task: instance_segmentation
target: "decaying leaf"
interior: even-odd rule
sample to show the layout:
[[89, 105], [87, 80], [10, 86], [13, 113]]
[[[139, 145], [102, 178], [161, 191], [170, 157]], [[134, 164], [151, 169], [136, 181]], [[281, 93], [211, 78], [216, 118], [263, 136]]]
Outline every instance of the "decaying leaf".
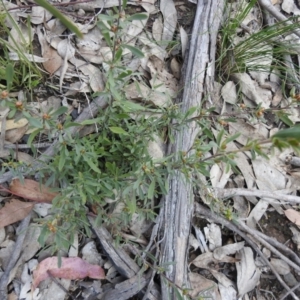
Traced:
[[174, 1], [170, 0], [164, 0], [160, 1], [160, 8], [163, 15], [164, 22], [163, 25], [164, 25], [163, 29], [162, 40], [171, 41], [173, 38], [177, 23], [177, 12], [175, 6]]
[[213, 257], [218, 260], [222, 260], [224, 256], [230, 255], [231, 254], [235, 254], [235, 253], [243, 248], [245, 242], [238, 242], [240, 243], [235, 243], [227, 245], [217, 248], [213, 251]]
[[163, 24], [162, 21], [161, 17], [159, 15], [158, 19], [157, 17], [153, 23], [152, 30], [152, 34], [153, 38], [157, 41], [161, 41], [162, 37]]
[[293, 209], [288, 209], [284, 211], [285, 214], [288, 219], [292, 222], [298, 226], [300, 226], [300, 213], [297, 211]]
[[84, 74], [88, 76], [89, 76], [89, 83], [93, 91], [96, 92], [103, 91], [104, 87], [104, 84], [103, 75], [100, 70], [100, 69], [96, 67], [91, 64], [86, 64], [86, 62], [75, 58], [73, 58], [69, 60], [78, 69]]
[[270, 262], [271, 264], [280, 275], [286, 275], [290, 273], [291, 269], [290, 267], [284, 260], [276, 258], [271, 258]]
[[217, 300], [221, 300], [220, 294], [219, 293], [217, 284], [214, 281], [207, 279], [199, 274], [191, 272], [188, 274], [190, 281], [192, 290], [190, 291], [189, 292], [189, 296], [193, 298], [193, 299], [197, 299], [200, 295], [201, 296], [206, 299], [206, 298], [211, 299]]
[[219, 260], [215, 259], [212, 252], [206, 252], [196, 257], [191, 263], [198, 267], [199, 268], [209, 269], [210, 267], [208, 266], [212, 263], [214, 263], [216, 264], [221, 262], [234, 263], [238, 261], [237, 259], [229, 256], [223, 256], [221, 260]]
[[[9, 130], [17, 128], [21, 128], [27, 125], [28, 124], [28, 120], [24, 118], [22, 118], [18, 120], [17, 121], [13, 119], [11, 120], [7, 120], [6, 123], [6, 130]], [[1, 130], [1, 121], [0, 123], [0, 132]]]
[[216, 225], [218, 224], [211, 223], [213, 224], [208, 224], [207, 227], [204, 228], [204, 231], [206, 239], [207, 240], [209, 241], [209, 249], [212, 251], [217, 248], [222, 246], [222, 236], [220, 226]]
[[52, 192], [51, 192], [49, 188], [33, 180], [28, 179], [24, 179], [24, 184], [18, 179], [13, 179], [10, 185], [10, 191], [14, 194], [23, 198], [38, 202], [44, 202], [51, 203], [54, 197], [55, 197], [59, 194]]
[[55, 49], [50, 46], [46, 40], [43, 33], [42, 34], [41, 28], [39, 25], [36, 29], [36, 30], [41, 47], [42, 51], [42, 57], [48, 60], [43, 63], [45, 70], [51, 74], [55, 73], [61, 66], [62, 64], [62, 59]]
[[236, 262], [237, 276], [237, 285], [240, 298], [241, 297], [254, 288], [258, 282], [260, 278], [260, 274], [261, 274], [260, 270], [256, 267], [255, 262], [253, 256], [253, 252], [251, 248], [249, 247], [245, 247], [237, 253], [236, 258], [240, 260], [241, 261]]
[[68, 279], [82, 279], [88, 277], [95, 279], [104, 279], [105, 275], [104, 271], [100, 266], [96, 265], [92, 265], [78, 257], [61, 258], [61, 267], [58, 267], [58, 257], [49, 257], [38, 264], [37, 268], [33, 273], [33, 281], [32, 285], [34, 290], [38, 286], [40, 282], [51, 276], [56, 277]]
[[4, 227], [8, 225], [12, 224], [25, 218], [30, 212], [33, 209], [34, 203], [29, 202], [25, 202], [15, 199], [13, 199], [6, 203], [4, 207], [0, 209], [0, 228]]

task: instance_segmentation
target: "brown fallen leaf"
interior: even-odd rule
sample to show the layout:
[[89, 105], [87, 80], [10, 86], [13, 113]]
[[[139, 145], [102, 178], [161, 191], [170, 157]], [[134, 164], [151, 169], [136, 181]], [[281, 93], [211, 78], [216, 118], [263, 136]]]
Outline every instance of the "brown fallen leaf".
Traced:
[[2, 228], [8, 225], [12, 224], [25, 218], [31, 211], [33, 209], [34, 203], [26, 202], [21, 201], [16, 199], [12, 199], [12, 200], [6, 203], [4, 207], [0, 209], [0, 228]]
[[298, 226], [300, 226], [300, 213], [297, 211], [292, 209], [288, 209], [284, 211], [285, 214], [288, 219], [292, 222]]
[[61, 268], [58, 267], [58, 257], [49, 257], [44, 260], [38, 264], [37, 268], [33, 272], [33, 281], [32, 285], [34, 290], [38, 286], [40, 282], [46, 279], [51, 276], [56, 277], [75, 280], [76, 279], [82, 279], [88, 277], [95, 279], [105, 279], [105, 274], [103, 269], [99, 266], [90, 264], [82, 259], [78, 257], [61, 258]]
[[33, 180], [28, 179], [24, 179], [24, 184], [21, 183], [19, 179], [13, 179], [10, 185], [10, 189], [11, 193], [20, 197], [28, 199], [33, 201], [47, 203], [51, 203], [54, 197], [55, 197], [59, 194], [57, 193], [51, 192], [49, 188]]

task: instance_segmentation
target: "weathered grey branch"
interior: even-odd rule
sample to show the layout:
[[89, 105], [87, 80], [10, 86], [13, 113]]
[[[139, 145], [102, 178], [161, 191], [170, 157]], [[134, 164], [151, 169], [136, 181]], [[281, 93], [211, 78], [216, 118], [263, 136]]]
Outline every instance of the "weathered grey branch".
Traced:
[[[181, 100], [181, 106], [182, 112], [186, 112], [192, 107], [199, 107], [204, 96], [209, 100], [213, 89], [215, 62], [216, 39], [224, 7], [224, 0], [215, 1], [213, 0], [201, 1], [199, 0], [189, 47], [189, 52], [183, 72], [184, 91]], [[170, 265], [165, 272], [165, 276], [177, 286], [181, 287], [188, 286], [187, 273], [187, 247], [193, 209], [193, 192], [191, 183], [178, 171], [175, 175], [169, 178], [169, 192], [160, 213], [163, 215], [162, 252], [160, 259], [160, 265]], [[194, 122], [176, 133], [174, 144], [170, 146], [169, 153], [175, 153], [178, 159], [179, 154], [183, 152], [189, 153], [199, 132], [198, 125]], [[173, 287], [161, 276], [162, 294], [162, 299], [177, 299]]]
[[291, 204], [294, 203], [292, 204], [300, 203], [300, 197], [298, 196], [291, 195], [287, 195], [282, 192], [278, 191], [271, 191], [261, 190], [251, 189], [235, 188], [227, 189], [215, 188], [214, 191], [214, 195], [218, 198], [226, 198], [234, 196], [253, 196], [262, 198], [266, 198], [279, 199], [281, 203], [285, 201]]

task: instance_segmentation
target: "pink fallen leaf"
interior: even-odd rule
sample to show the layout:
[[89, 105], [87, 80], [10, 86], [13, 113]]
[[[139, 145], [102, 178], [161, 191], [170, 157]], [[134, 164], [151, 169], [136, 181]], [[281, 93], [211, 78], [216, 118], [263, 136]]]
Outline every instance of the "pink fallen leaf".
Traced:
[[75, 280], [76, 279], [82, 279], [88, 277], [95, 279], [105, 279], [105, 275], [104, 271], [100, 266], [96, 265], [92, 265], [78, 257], [61, 258], [61, 268], [58, 267], [58, 257], [49, 257], [38, 264], [37, 268], [33, 272], [33, 290], [38, 286], [40, 282], [46, 279], [51, 276], [56, 277]]
[[288, 209], [284, 211], [285, 214], [288, 219], [295, 224], [299, 226], [300, 226], [300, 213], [297, 211], [292, 209]]
[[15, 199], [11, 200], [5, 204], [5, 206], [0, 209], [0, 228], [2, 228], [8, 225], [12, 224], [25, 218], [30, 212], [33, 209], [34, 203], [25, 202]]

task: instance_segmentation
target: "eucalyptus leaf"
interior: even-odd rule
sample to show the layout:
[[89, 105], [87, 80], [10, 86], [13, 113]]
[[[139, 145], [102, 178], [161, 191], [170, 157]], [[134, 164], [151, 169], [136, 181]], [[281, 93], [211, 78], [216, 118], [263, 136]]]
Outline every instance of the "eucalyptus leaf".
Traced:
[[41, 6], [47, 10], [55, 17], [60, 20], [62, 24], [66, 26], [69, 30], [73, 32], [80, 38], [84, 37], [83, 36], [83, 35], [75, 24], [68, 18], [46, 0], [35, 0], [36, 3]]

